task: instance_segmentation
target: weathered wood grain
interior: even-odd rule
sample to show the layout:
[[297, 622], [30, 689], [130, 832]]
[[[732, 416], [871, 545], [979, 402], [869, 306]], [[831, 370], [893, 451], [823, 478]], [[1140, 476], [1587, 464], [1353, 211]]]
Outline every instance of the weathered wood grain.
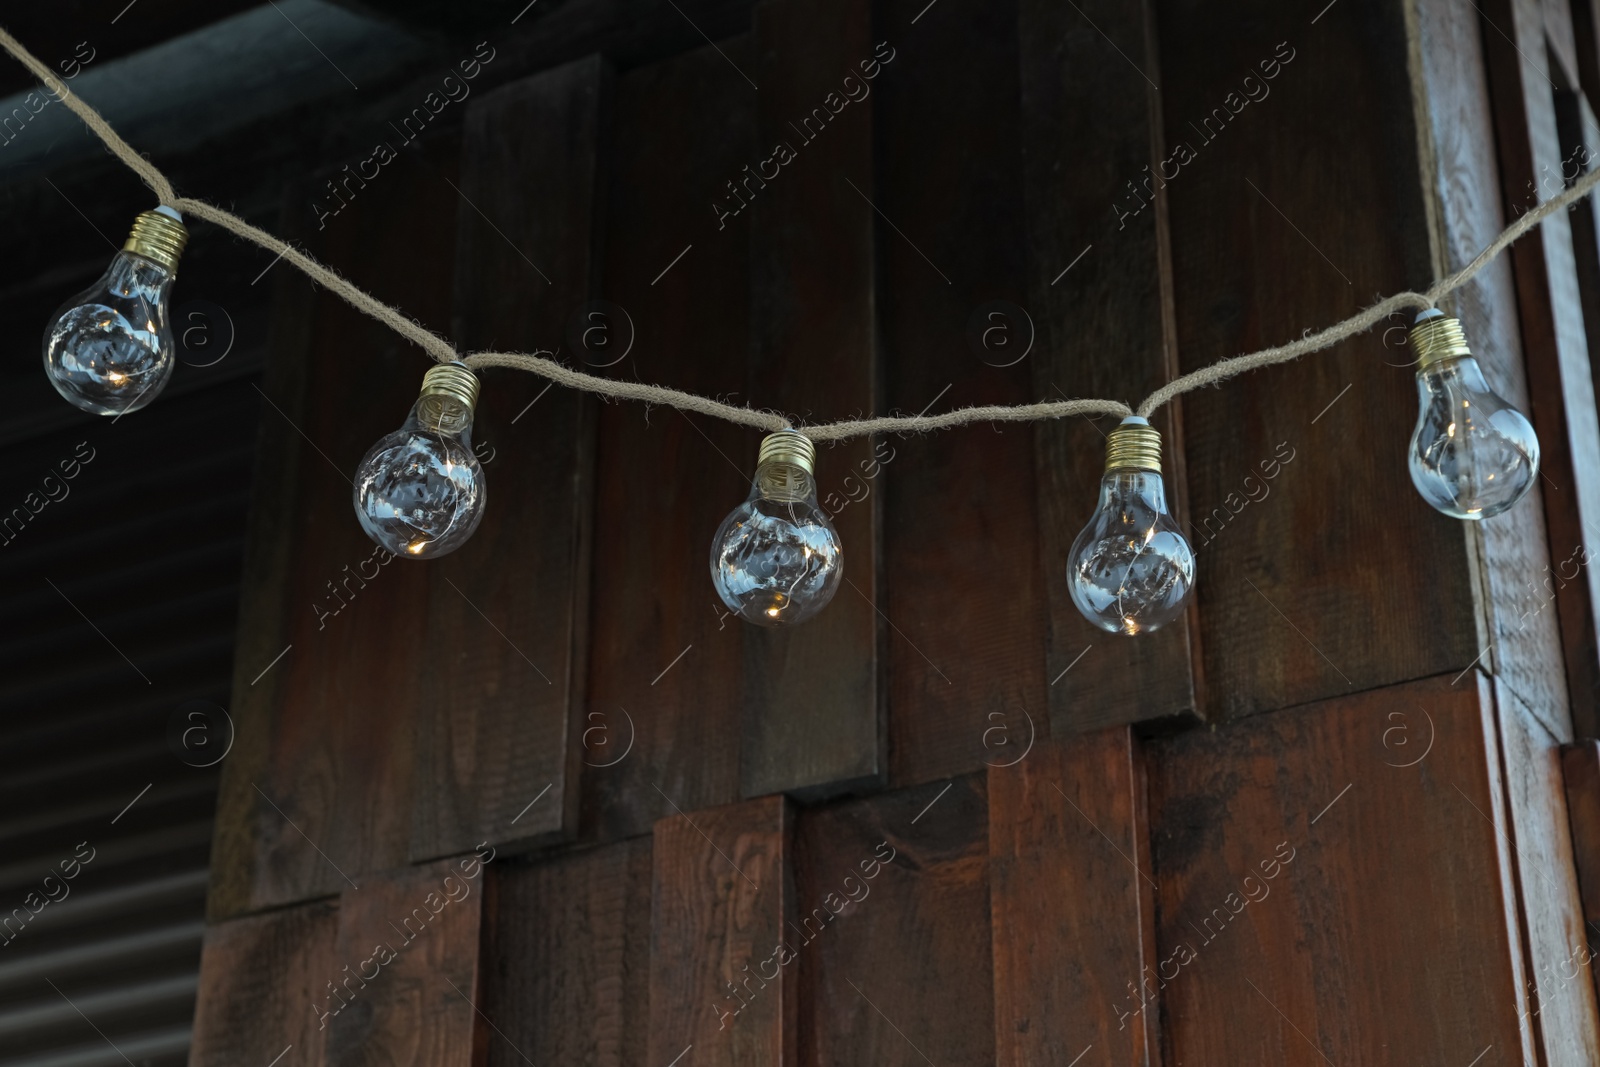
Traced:
[[1128, 727], [1118, 727], [1041, 745], [1015, 765], [988, 770], [990, 898], [993, 921], [996, 1062], [1003, 1067], [1037, 1067], [1065, 1063], [1093, 1048], [1096, 1063], [1147, 1067], [1161, 1062], [1160, 1011], [1155, 943], [1154, 879], [1150, 859], [1143, 749]]
[[1583, 908], [1583, 917], [1587, 923], [1600, 922], [1600, 740], [1589, 738], [1564, 745], [1561, 756], [1564, 790], [1571, 831], [1573, 855]]
[[972, 775], [801, 813], [796, 844], [797, 924], [790, 929], [802, 985], [799, 1063], [816, 1067], [844, 1062], [898, 1066], [995, 1062], [995, 1036], [989, 894], [986, 796], [983, 778]]
[[[821, 419], [873, 412], [879, 399], [879, 347], [876, 329], [873, 147], [878, 90], [896, 71], [884, 66], [868, 81], [857, 64], [874, 62], [870, 6], [848, 1], [769, 0], [757, 7], [752, 39], [759, 96], [755, 179], [734, 175], [749, 206], [720, 189], [721, 201], [748, 215], [750, 270], [750, 388], [753, 401]], [[820, 504], [832, 515], [842, 542], [845, 581], [825, 611], [795, 630], [747, 629], [741, 782], [746, 797], [784, 791], [812, 797], [879, 782], [887, 768], [880, 692], [883, 686], [880, 554], [882, 494], [870, 485], [866, 470], [876, 470], [873, 441], [862, 440], [820, 449], [816, 473]], [[780, 169], [779, 144], [795, 155]]]
[[[592, 399], [522, 372], [486, 372], [473, 435], [489, 484], [489, 510], [470, 542], [432, 567], [424, 641], [447, 669], [424, 672], [418, 696], [417, 789], [413, 799], [411, 859], [468, 851], [480, 842], [535, 841], [575, 833], [587, 627], [594, 416]], [[509, 85], [470, 104], [463, 143], [456, 278], [456, 336], [471, 350], [553, 351], [562, 345], [567, 320], [582, 315], [595, 287], [602, 149], [611, 72], [596, 56]]]
[[[1090, 2], [1079, 11], [1040, 0], [1020, 0], [1023, 172], [1027, 213], [1027, 288], [1037, 337], [1030, 358], [1035, 398], [1114, 397], [1133, 404], [1178, 374], [1167, 227], [1167, 191], [1159, 180], [1164, 141], [1159, 67], [1150, 4]], [[1046, 676], [1051, 726], [1060, 736], [1113, 723], [1174, 717], [1199, 710], [1195, 684], [1194, 611], [1135, 641], [1107, 634], [1082, 619], [1066, 587], [1067, 556], [1093, 511], [1104, 466], [1105, 433], [1115, 422], [1104, 419], [1046, 422], [1035, 427], [1039, 544], [1048, 626]], [[1222, 528], [1187, 512], [1179, 403], [1159, 416], [1168, 505], [1198, 553], [1202, 582], [1210, 578], [1209, 542]]]
[[633, 1067], [647, 1063], [652, 855], [650, 838], [637, 838], [538, 864], [489, 871], [492, 906], [486, 932], [484, 1014], [500, 1032], [488, 1040], [488, 1067], [514, 1067], [519, 1064], [578, 1063], [600, 1067]]
[[688, 1052], [701, 1067], [780, 1067], [794, 1062], [797, 977], [793, 964], [783, 965], [779, 946], [791, 937], [788, 924], [794, 906], [790, 838], [793, 822], [786, 799], [780, 796], [669, 816], [656, 824], [653, 846], [648, 1064], [669, 1064]]
[[[1489, 379], [1510, 398], [1525, 398], [1541, 444], [1542, 474], [1539, 486], [1549, 553], [1539, 553], [1532, 537], [1522, 542], [1524, 560], [1518, 570], [1515, 595], [1518, 613], [1553, 613], [1544, 607], [1552, 596], [1564, 646], [1579, 679], [1592, 673], [1593, 645], [1583, 648], [1584, 635], [1594, 629], [1594, 604], [1600, 596], [1600, 572], [1582, 564], [1600, 526], [1600, 471], [1584, 459], [1600, 451], [1600, 431], [1568, 215], [1560, 212], [1510, 251], [1525, 358], [1526, 388], [1514, 373]], [[1555, 110], [1555, 89], [1546, 71], [1532, 65], [1512, 42], [1544, 41], [1544, 14], [1533, 0], [1502, 0], [1483, 9], [1484, 22], [1499, 32], [1484, 31], [1485, 53], [1506, 214], [1518, 213], [1559, 191], [1563, 156]], [[1556, 657], [1562, 645], [1550, 646], [1545, 661], [1556, 669], [1537, 670], [1531, 663], [1522, 677], [1499, 671], [1559, 738], [1571, 737], [1570, 715]], [[1538, 510], [1531, 501], [1517, 510]]]
[[[269, 405], [262, 418], [286, 422], [302, 445], [290, 458], [298, 472], [278, 479], [255, 503], [251, 541], [284, 538], [288, 549], [261, 548], [251, 572], [262, 593], [247, 602], [243, 639], [262, 658], [239, 663], [235, 703], [266, 719], [240, 728], [260, 749], [224, 771], [222, 807], [235, 819], [214, 858], [229, 907], [213, 902], [212, 915], [220, 919], [239, 907], [263, 908], [337, 893], [367, 871], [394, 868], [409, 858], [414, 722], [430, 578], [427, 567], [396, 559], [381, 565], [351, 510], [351, 477], [369, 445], [404, 421], [430, 360], [326, 292], [314, 297], [304, 349], [274, 348], [273, 359], [304, 361], [304, 401], [263, 391]], [[458, 144], [446, 138], [405, 146], [413, 165], [400, 164], [353, 193], [347, 207], [327, 222], [313, 250], [351, 279], [438, 329], [447, 329], [456, 226], [453, 190]], [[268, 381], [296, 385], [296, 372], [269, 373]], [[269, 643], [250, 632], [255, 624], [282, 638]], [[271, 683], [266, 699], [252, 699], [249, 690]], [[276, 596], [274, 609], [248, 615]], [[437, 264], [427, 272], [414, 269], [417, 261]]]
[[[230, 717], [235, 727], [235, 745], [221, 766], [207, 900], [208, 920], [215, 922], [250, 910], [256, 866], [259, 797], [252, 785], [263, 780], [272, 746], [281, 675], [267, 669], [287, 646], [289, 604], [281, 586], [292, 559], [297, 518], [295, 509], [304, 441], [293, 425], [303, 417], [309, 368], [302, 356], [310, 344], [316, 290], [299, 275], [281, 271], [273, 280], [267, 366], [260, 384], [263, 395], [275, 397], [283, 416], [261, 420], [257, 446], [256, 476], [240, 585], [240, 623], [236, 629]], [[303, 217], [305, 186], [292, 185], [284, 189], [281, 216], [286, 240], [305, 233], [291, 221]]]
[[[1376, 331], [1294, 364], [1261, 370], [1185, 397], [1183, 430], [1192, 516], [1229, 516], [1202, 546], [1197, 590], [1207, 709], [1226, 719], [1465, 667], [1478, 653], [1467, 551], [1457, 525], [1428, 508], [1411, 485], [1405, 458], [1418, 403], [1407, 372], [1382, 365], [1399, 361]], [[1168, 184], [1179, 356], [1183, 371], [1279, 343], [1345, 318], [1370, 302], [1372, 294], [1425, 287], [1432, 274], [1414, 125], [1401, 103], [1410, 99], [1406, 33], [1400, 5], [1336, 5], [1317, 21], [1256, 0], [1236, 6], [1226, 21], [1199, 5], [1165, 1], [1155, 4], [1161, 45], [1165, 140], [1170, 159], [1186, 158]]]
[[1527, 960], [1527, 992], [1546, 1063], [1577, 1066], [1600, 1061], [1600, 1026], [1589, 937], [1579, 885], [1575, 876], [1575, 840], [1563, 783], [1559, 743], [1510, 687], [1502, 683], [1495, 687], [1502, 764], [1507, 800], [1502, 833], [1515, 844], [1514, 861], [1522, 912]]
[[321, 902], [216, 924], [207, 928], [189, 1062], [194, 1067], [255, 1067], [287, 1051], [296, 1064], [319, 1067], [324, 1063], [320, 1007], [329, 995], [323, 986], [335, 976], [339, 910], [336, 904]]
[[[877, 5], [877, 20], [896, 55], [877, 78], [878, 174], [873, 197], [879, 210], [880, 299], [888, 408], [908, 413], [1030, 401], [1034, 391], [1026, 274], [1027, 228], [1022, 196], [1016, 3], [982, 4], [961, 0], [908, 26], [924, 4], [897, 0]], [[885, 438], [888, 461], [871, 492], [885, 501], [885, 596], [880, 605], [891, 628], [886, 643], [892, 783], [906, 786], [979, 769], [990, 756], [982, 741], [993, 715], [1007, 716], [1021, 731], [1025, 709], [1044, 727], [1046, 583], [1040, 575], [1031, 429], [980, 424], [938, 434]], [[938, 115], [939, 137], [929, 136], [929, 115]]]
[[[585, 754], [583, 836], [610, 838], [639, 835], [672, 809], [665, 797], [689, 811], [738, 799], [744, 624], [727, 615], [710, 582], [710, 542], [722, 520], [749, 492], [758, 437], [725, 423], [671, 410], [619, 403], [600, 410], [592, 574], [589, 683], [585, 730], [598, 730]], [[617, 80], [602, 296], [625, 311], [636, 339], [626, 359], [593, 354], [591, 371], [718, 395], [739, 392], [746, 378], [748, 221], [741, 216], [719, 232], [710, 204], [753, 155], [755, 96], [735, 68], [751, 64], [748, 40], [740, 37], [632, 71]]]
[[325, 1062], [331, 1067], [466, 1067], [483, 1062], [483, 1048], [494, 1032], [483, 1024], [474, 1005], [479, 996], [479, 948], [484, 896], [482, 859], [494, 857], [487, 848], [483, 853], [369, 876], [341, 896], [334, 966], [318, 1012], [326, 1012]]
[[1518, 913], [1516, 864], [1507, 825], [1494, 711], [1486, 681], [1472, 674], [1458, 686], [1447, 676], [1319, 703], [1212, 733], [1190, 733], [1151, 745], [1149, 805], [1160, 914], [1158, 984], [1171, 1063], [1469, 1062], [1492, 1046], [1489, 1062], [1535, 1062]]

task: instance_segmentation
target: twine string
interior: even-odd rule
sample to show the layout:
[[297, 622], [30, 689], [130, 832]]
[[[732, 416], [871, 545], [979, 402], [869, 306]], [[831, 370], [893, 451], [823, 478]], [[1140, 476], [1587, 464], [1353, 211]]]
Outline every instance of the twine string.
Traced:
[[[533, 373], [566, 387], [614, 398], [660, 404], [769, 432], [796, 426], [793, 420], [776, 412], [735, 405], [668, 387], [593, 376], [546, 357], [550, 354], [483, 352], [462, 357], [451, 342], [416, 323], [393, 306], [385, 304], [311, 256], [237, 216], [202, 200], [178, 197], [170, 179], [125, 141], [93, 107], [89, 105], [9, 33], [0, 27], [0, 46], [27, 68], [104, 143], [107, 148], [150, 187], [161, 204], [219, 226], [279, 256], [328, 291], [416, 344], [438, 362], [461, 360], [470, 368], [503, 367]], [[1426, 293], [1402, 292], [1391, 296], [1334, 325], [1285, 344], [1221, 360], [1169, 382], [1140, 403], [1136, 414], [1146, 418], [1176, 397], [1256, 369], [1288, 362], [1326, 349], [1366, 331], [1393, 314], [1410, 309], [1427, 309], [1469, 282], [1510, 245], [1551, 216], [1589, 194], [1600, 181], [1600, 168], [1518, 218], [1466, 266], [1434, 284]], [[1102, 414], [1125, 418], [1136, 411], [1118, 400], [1077, 399], [1005, 406], [974, 406], [934, 415], [893, 415], [794, 427], [814, 441], [836, 441], [873, 434], [928, 432], [979, 422], [1023, 422]]]

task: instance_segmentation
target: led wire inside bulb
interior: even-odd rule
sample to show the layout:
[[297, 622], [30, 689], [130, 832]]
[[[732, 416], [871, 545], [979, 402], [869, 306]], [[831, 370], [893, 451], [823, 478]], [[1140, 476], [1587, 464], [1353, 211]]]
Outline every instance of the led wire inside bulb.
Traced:
[[1090, 622], [1106, 631], [1130, 636], [1152, 631], [1178, 617], [1193, 586], [1195, 567], [1193, 550], [1168, 513], [1160, 470], [1160, 436], [1143, 418], [1128, 417], [1108, 435], [1107, 458], [1097, 510], [1073, 544], [1067, 567], [1068, 588], [1075, 605]]
[[44, 335], [43, 360], [47, 375], [58, 392], [73, 405], [95, 414], [118, 415], [147, 406], [159, 393], [173, 372], [175, 344], [170, 325], [169, 299], [179, 260], [189, 237], [177, 211], [165, 206], [140, 214], [126, 243], [97, 283], [67, 301], [52, 319]]

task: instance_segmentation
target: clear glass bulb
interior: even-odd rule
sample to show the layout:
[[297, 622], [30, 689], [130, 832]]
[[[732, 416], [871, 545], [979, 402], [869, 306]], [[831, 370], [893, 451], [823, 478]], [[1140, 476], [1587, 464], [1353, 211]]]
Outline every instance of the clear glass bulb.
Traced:
[[425, 376], [422, 394], [401, 429], [380, 439], [367, 453], [357, 469], [354, 488], [355, 509], [362, 527], [375, 542], [392, 553], [408, 558], [438, 557], [459, 548], [476, 531], [486, 503], [486, 481], [471, 443], [471, 429], [478, 382], [465, 365], [453, 364], [433, 368]]
[[1420, 360], [1416, 378], [1421, 410], [1410, 443], [1409, 466], [1412, 480], [1421, 496], [1436, 510], [1458, 519], [1479, 520], [1506, 512], [1529, 491], [1537, 477], [1540, 455], [1539, 443], [1528, 418], [1491, 391], [1477, 361], [1468, 351], [1458, 322], [1434, 311], [1421, 314], [1411, 336]]
[[67, 301], [53, 318], [44, 336], [43, 355], [46, 372], [58, 392], [78, 408], [95, 414], [118, 415], [145, 407], [156, 397], [169, 378], [174, 367], [174, 337], [170, 326], [169, 299], [178, 260], [188, 236], [175, 211], [165, 208], [140, 215], [127, 243], [95, 285]]
[[841, 541], [827, 515], [818, 505], [812, 469], [814, 450], [810, 440], [795, 431], [785, 430], [768, 436], [763, 442], [751, 496], [725, 518], [713, 539], [710, 562], [713, 583], [724, 604], [748, 622], [770, 627], [795, 624], [811, 618], [831, 600], [843, 576]]
[[1133, 635], [1155, 630], [1180, 615], [1195, 579], [1195, 558], [1192, 548], [1168, 512], [1159, 465], [1159, 435], [1144, 419], [1129, 418], [1109, 435], [1107, 469], [1102, 479], [1098, 508], [1071, 548], [1067, 570], [1068, 586], [1074, 604], [1088, 620], [1105, 631]]

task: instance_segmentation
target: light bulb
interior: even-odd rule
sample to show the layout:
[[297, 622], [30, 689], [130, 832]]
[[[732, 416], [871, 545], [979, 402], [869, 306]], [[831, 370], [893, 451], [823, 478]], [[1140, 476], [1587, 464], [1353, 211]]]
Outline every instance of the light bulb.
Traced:
[[434, 367], [425, 374], [421, 394], [401, 429], [380, 439], [367, 453], [357, 469], [354, 486], [355, 510], [363, 528], [376, 544], [404, 558], [433, 558], [455, 550], [471, 536], [481, 520], [487, 495], [482, 468], [472, 448], [470, 432], [480, 383], [465, 365], [458, 362]]
[[1160, 435], [1144, 418], [1128, 417], [1108, 435], [1107, 459], [1096, 512], [1075, 541], [1068, 558], [1067, 579], [1073, 603], [1090, 622], [1109, 632], [1133, 635], [1152, 631], [1178, 617], [1194, 582], [1195, 560], [1192, 548], [1168, 513], [1160, 467]]
[[67, 301], [53, 318], [44, 336], [43, 355], [46, 372], [58, 392], [76, 407], [95, 414], [118, 415], [144, 407], [158, 395], [174, 367], [174, 340], [169, 321], [169, 294], [188, 235], [177, 210], [164, 206], [138, 215], [129, 238], [101, 278], [88, 289]]
[[713, 540], [710, 562], [713, 582], [722, 602], [748, 622], [771, 627], [799, 623], [815, 615], [831, 600], [843, 575], [840, 540], [827, 514], [818, 507], [813, 471], [815, 447], [806, 436], [790, 429], [768, 435], [761, 444], [753, 487], [748, 499], [725, 518]]
[[1527, 418], [1491, 391], [1466, 342], [1459, 321], [1431, 308], [1417, 316], [1409, 337], [1417, 356], [1416, 380], [1421, 410], [1410, 442], [1409, 465], [1412, 481], [1423, 498], [1438, 511], [1458, 519], [1479, 520], [1507, 511], [1530, 490], [1537, 475], [1540, 455], [1538, 440]]

